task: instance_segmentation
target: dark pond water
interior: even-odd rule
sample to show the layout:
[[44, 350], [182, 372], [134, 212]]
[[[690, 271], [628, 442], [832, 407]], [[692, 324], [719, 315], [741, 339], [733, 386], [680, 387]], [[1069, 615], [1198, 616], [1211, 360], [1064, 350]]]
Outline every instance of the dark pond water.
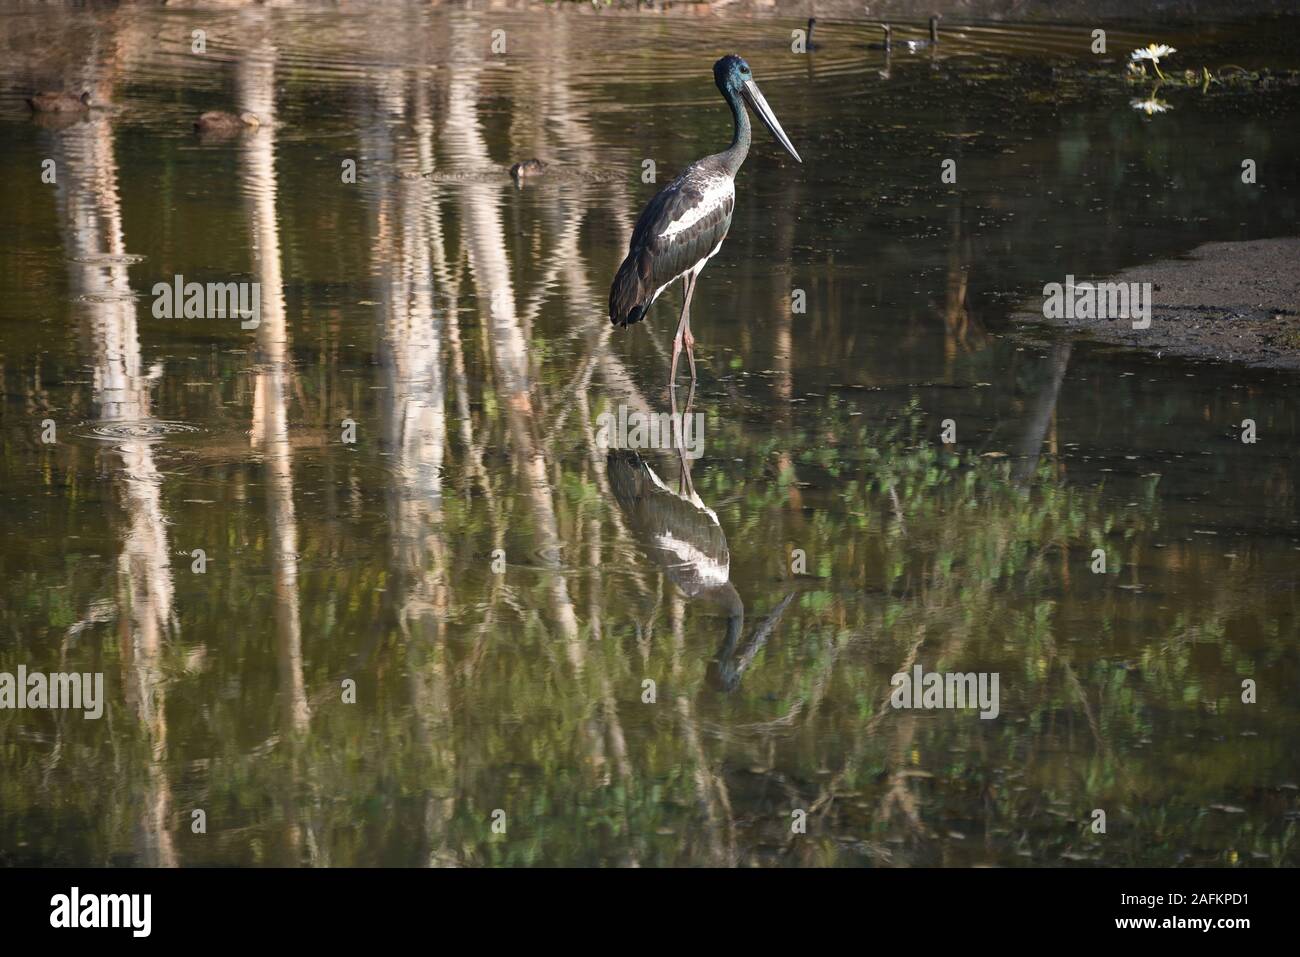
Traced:
[[[1089, 53], [1089, 27], [952, 26], [935, 55], [879, 54], [868, 24], [824, 23], [814, 55], [789, 53], [790, 21], [360, 9], [4, 13], [0, 127], [0, 342], [4, 547], [0, 554], [0, 670], [103, 672], [107, 704], [99, 721], [72, 711], [0, 711], [0, 864], [1296, 865], [1300, 807], [1297, 378], [1014, 332], [1006, 316], [1067, 275], [1096, 277], [1215, 241], [1295, 234], [1300, 193], [1300, 94], [1127, 83], [1126, 51], [1155, 40], [1178, 47], [1171, 69], [1297, 65], [1295, 25], [1110, 31], [1108, 56]], [[744, 54], [805, 163], [797, 167], [761, 129], [742, 172], [731, 237], [701, 278], [693, 305], [704, 443], [690, 473], [697, 500], [679, 498], [679, 457], [649, 449], [642, 464], [602, 448], [601, 413], [665, 411], [676, 288], [634, 329], [611, 329], [605, 299], [639, 209], [657, 188], [640, 177], [653, 158], [661, 185], [687, 162], [725, 146], [731, 130], [709, 68], [732, 49]], [[915, 668], [1000, 675], [998, 715], [891, 707], [891, 676]], [[154, 284], [185, 281], [260, 283], [260, 320], [155, 318]], [[32, 120], [23, 93], [87, 88], [100, 108], [66, 125]], [[189, 132], [198, 112], [220, 108], [259, 114], [257, 134], [214, 143]], [[548, 174], [517, 189], [504, 169], [531, 155], [550, 163]], [[1240, 183], [1245, 157], [1258, 161], [1259, 183]], [[206, 29], [206, 54], [191, 53], [191, 30]]]

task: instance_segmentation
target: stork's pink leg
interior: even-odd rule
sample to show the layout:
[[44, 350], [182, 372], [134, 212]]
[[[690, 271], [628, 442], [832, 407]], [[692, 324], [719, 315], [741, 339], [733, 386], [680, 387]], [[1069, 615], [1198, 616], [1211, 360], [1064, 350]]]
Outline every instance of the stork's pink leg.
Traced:
[[674, 339], [670, 376], [670, 389], [674, 391], [677, 365], [684, 341], [688, 343], [687, 349], [692, 371], [692, 382], [695, 378], [694, 363], [692, 350], [693, 340], [689, 332], [689, 306], [695, 283], [695, 277], [692, 272], [687, 272], [683, 278], [685, 286], [685, 298], [676, 335]]
[[696, 380], [696, 370], [693, 349], [695, 339], [690, 330], [690, 320], [689, 309], [694, 290], [699, 277], [694, 273], [687, 273], [685, 278], [686, 286], [686, 293], [682, 319], [683, 326], [680, 334], [686, 350], [690, 367], [692, 388]]
[[694, 338], [689, 329], [689, 316], [684, 334], [684, 343], [688, 359], [691, 372], [691, 383], [693, 388], [696, 381], [696, 370], [693, 352]]

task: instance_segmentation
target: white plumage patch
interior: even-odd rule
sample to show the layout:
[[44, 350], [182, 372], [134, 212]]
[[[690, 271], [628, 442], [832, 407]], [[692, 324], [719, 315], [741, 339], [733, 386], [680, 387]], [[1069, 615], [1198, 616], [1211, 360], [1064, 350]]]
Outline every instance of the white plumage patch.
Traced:
[[709, 177], [701, 190], [702, 200], [688, 209], [683, 216], [672, 221], [660, 236], [661, 239], [670, 239], [678, 233], [690, 228], [711, 212], [734, 200], [734, 183], [730, 178], [720, 177]]
[[[662, 531], [652, 534], [651, 539], [655, 547], [676, 559], [668, 567], [689, 572], [705, 587], [718, 587], [729, 582], [729, 553], [724, 550], [722, 560], [705, 552], [692, 542], [678, 538], [669, 531]], [[673, 492], [648, 463], [643, 463], [645, 472], [660, 492], [682, 499], [704, 513], [715, 527], [721, 528], [716, 513], [704, 504], [693, 490], [689, 495]]]
[[725, 241], [725, 235], [722, 241], [721, 239], [709, 254], [695, 265], [694, 271], [697, 276], [702, 271], [708, 260], [714, 257], [719, 251], [723, 242]]
[[675, 567], [690, 570], [707, 587], [725, 585], [729, 579], [729, 563], [719, 563], [717, 559], [700, 550], [697, 546], [690, 542], [677, 539], [670, 534], [655, 535], [653, 541], [658, 548], [676, 557]]

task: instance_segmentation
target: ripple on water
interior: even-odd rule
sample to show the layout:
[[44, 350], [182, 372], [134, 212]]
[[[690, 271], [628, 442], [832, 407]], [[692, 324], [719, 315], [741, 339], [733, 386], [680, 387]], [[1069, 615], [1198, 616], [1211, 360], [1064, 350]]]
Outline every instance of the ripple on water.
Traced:
[[99, 265], [133, 265], [146, 261], [147, 257], [139, 254], [93, 254], [81, 256], [68, 256], [66, 261], [84, 264]]
[[202, 432], [199, 427], [186, 423], [175, 421], [151, 419], [125, 420], [104, 421], [92, 424], [88, 431], [84, 433], [85, 437], [107, 441], [119, 441], [125, 439], [150, 442], [157, 442], [171, 435]]
[[581, 571], [582, 570], [564, 560], [566, 547], [562, 541], [547, 545], [539, 545], [526, 550], [527, 555], [532, 559], [530, 565], [552, 571], [564, 573]]
[[108, 304], [120, 302], [136, 302], [140, 298], [137, 294], [130, 292], [102, 292], [98, 293], [85, 293], [77, 295], [72, 300], [76, 302], [98, 304]]

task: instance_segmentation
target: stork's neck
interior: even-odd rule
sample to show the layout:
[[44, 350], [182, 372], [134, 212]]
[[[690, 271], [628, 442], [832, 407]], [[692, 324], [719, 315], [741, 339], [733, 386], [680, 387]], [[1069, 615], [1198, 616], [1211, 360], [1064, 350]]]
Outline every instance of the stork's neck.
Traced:
[[744, 625], [744, 608], [733, 586], [729, 582], [710, 598], [727, 608], [728, 616], [726, 636], [714, 659], [710, 662], [706, 670], [707, 681], [716, 689], [727, 692], [733, 691], [738, 687], [747, 664], [743, 654], [738, 655], [738, 642]]
[[720, 155], [732, 177], [734, 177], [746, 158], [751, 140], [751, 123], [746, 109], [738, 93], [728, 90], [724, 95], [732, 111], [734, 124], [733, 140], [729, 148]]

